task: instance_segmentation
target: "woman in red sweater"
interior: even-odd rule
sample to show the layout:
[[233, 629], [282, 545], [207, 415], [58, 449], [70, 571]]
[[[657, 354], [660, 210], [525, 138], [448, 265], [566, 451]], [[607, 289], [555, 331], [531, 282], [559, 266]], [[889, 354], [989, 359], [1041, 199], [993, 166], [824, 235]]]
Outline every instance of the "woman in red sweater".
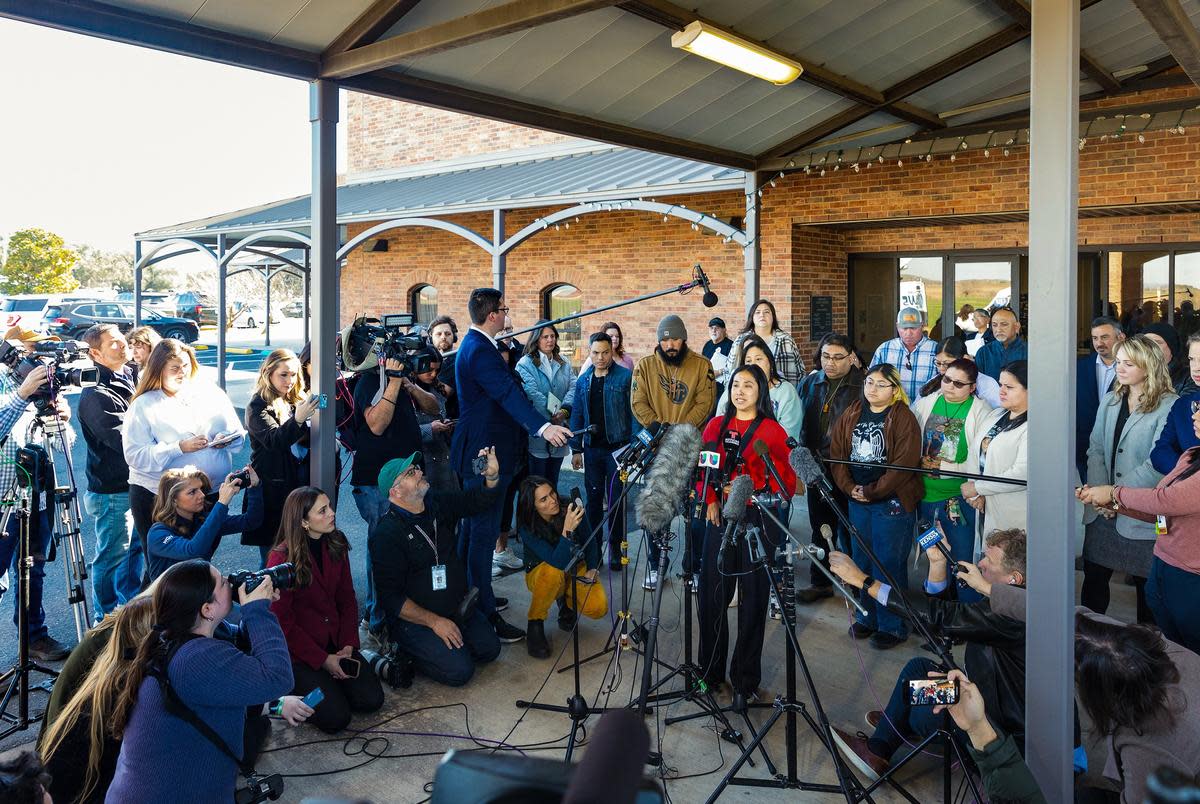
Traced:
[[326, 494], [316, 487], [306, 486], [293, 490], [285, 500], [275, 544], [267, 558], [267, 567], [290, 561], [295, 567], [296, 582], [292, 590], [282, 591], [271, 607], [283, 630], [293, 665], [294, 694], [303, 696], [319, 686], [325, 695], [309, 720], [327, 733], [339, 732], [349, 724], [352, 712], [366, 713], [378, 710], [384, 702], [380, 680], [358, 651], [358, 608], [348, 560], [349, 543], [336, 527], [335, 512]]
[[[725, 529], [721, 521], [721, 500], [716, 489], [703, 489], [707, 503], [708, 530], [705, 539], [699, 597], [699, 663], [709, 686], [724, 684], [728, 646], [727, 608], [737, 588], [739, 599], [737, 611], [738, 633], [728, 671], [736, 708], [757, 696], [761, 673], [761, 657], [770, 585], [766, 573], [750, 558], [750, 536], [743, 535], [718, 558]], [[742, 474], [751, 477], [756, 492], [780, 493], [789, 499], [796, 491], [796, 477], [788, 462], [787, 434], [773, 417], [767, 378], [758, 366], [744, 364], [729, 377], [727, 413], [710, 421], [702, 434], [705, 444], [715, 443], [721, 458], [720, 487]], [[785, 537], [774, 522], [751, 504], [740, 529], [758, 529], [756, 555], [772, 558]], [[781, 489], [770, 478], [764, 459], [754, 450], [754, 442], [762, 441], [768, 448], [768, 455], [785, 486]]]

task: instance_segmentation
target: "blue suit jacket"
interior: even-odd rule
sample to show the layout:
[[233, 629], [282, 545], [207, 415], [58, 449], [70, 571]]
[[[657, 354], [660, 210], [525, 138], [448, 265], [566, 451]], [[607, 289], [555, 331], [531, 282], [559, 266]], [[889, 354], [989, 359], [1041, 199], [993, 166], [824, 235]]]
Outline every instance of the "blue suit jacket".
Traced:
[[452, 440], [450, 458], [452, 467], [464, 478], [472, 476], [471, 464], [481, 448], [495, 446], [502, 474], [512, 474], [517, 462], [518, 451], [527, 448], [527, 439], [521, 428], [534, 435], [547, 421], [532, 406], [493, 343], [484, 334], [472, 329], [464, 337], [456, 355], [455, 370], [460, 415]]
[[1095, 369], [1096, 353], [1091, 351], [1088, 355], [1078, 358], [1076, 380], [1076, 464], [1082, 481], [1086, 482], [1087, 474], [1087, 452], [1090, 438], [1101, 397], [1097, 389]]

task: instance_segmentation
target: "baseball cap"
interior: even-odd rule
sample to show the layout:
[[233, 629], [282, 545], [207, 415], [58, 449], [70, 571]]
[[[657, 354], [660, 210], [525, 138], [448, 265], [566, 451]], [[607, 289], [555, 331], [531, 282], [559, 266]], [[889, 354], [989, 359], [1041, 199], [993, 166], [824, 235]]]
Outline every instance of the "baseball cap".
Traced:
[[378, 479], [378, 488], [384, 495], [388, 495], [397, 478], [415, 463], [423, 461], [421, 453], [417, 451], [405, 458], [394, 458], [385, 463], [381, 469]]
[[718, 317], [713, 317], [708, 323], [708, 327], [717, 326], [727, 328], [725, 322], [722, 318]]
[[898, 329], [921, 328], [923, 324], [922, 316], [919, 310], [914, 307], [905, 307], [900, 310], [896, 320], [896, 325]]

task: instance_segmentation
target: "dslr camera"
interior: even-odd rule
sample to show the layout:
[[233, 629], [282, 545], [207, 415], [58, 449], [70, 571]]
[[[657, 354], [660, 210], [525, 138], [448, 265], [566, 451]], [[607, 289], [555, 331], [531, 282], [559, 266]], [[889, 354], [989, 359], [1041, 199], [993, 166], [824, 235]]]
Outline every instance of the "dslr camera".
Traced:
[[228, 575], [227, 580], [234, 589], [244, 586], [247, 593], [252, 592], [268, 577], [272, 580], [275, 589], [281, 591], [291, 589], [295, 583], [295, 576], [294, 565], [288, 561], [274, 566], [255, 571], [242, 570]]
[[417, 357], [433, 344], [426, 336], [409, 331], [414, 325], [414, 317], [410, 314], [387, 314], [381, 319], [359, 318], [341, 333], [342, 355], [343, 363], [349, 371], [358, 372], [374, 369], [390, 358], [404, 362], [404, 369], [399, 372], [388, 370], [386, 375], [412, 377], [416, 370]]
[[[44, 341], [25, 344], [27, 351], [7, 341], [0, 342], [0, 362], [9, 367], [16, 383], [20, 383], [37, 367], [46, 365], [48, 381], [28, 400], [34, 403], [39, 416], [50, 412], [60, 389], [70, 387], [90, 387], [98, 384], [98, 370], [90, 361], [87, 344], [81, 341]], [[70, 366], [83, 361], [87, 361], [88, 366]]]
[[245, 785], [235, 791], [235, 804], [255, 804], [267, 800], [278, 800], [284, 792], [284, 781], [282, 775], [278, 774], [265, 775], [253, 774], [246, 778]]
[[229, 479], [232, 480], [236, 480], [243, 489], [249, 488], [251, 484], [250, 474], [248, 468], [244, 468], [230, 474]]
[[414, 666], [411, 657], [393, 648], [389, 653], [382, 653], [363, 649], [361, 653], [365, 661], [384, 683], [394, 689], [411, 687], [414, 679]]

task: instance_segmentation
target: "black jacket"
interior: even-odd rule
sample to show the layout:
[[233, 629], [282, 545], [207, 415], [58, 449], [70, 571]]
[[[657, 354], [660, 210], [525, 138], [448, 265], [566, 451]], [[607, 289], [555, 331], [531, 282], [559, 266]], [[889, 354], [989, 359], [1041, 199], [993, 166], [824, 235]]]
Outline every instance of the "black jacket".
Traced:
[[134, 392], [134, 383], [130, 376], [116, 374], [98, 363], [98, 384], [81, 391], [78, 412], [83, 436], [87, 445], [86, 474], [89, 492], [100, 494], [111, 494], [127, 492], [129, 471], [123, 450], [121, 432], [124, 416]]
[[[966, 643], [964, 669], [969, 678], [979, 687], [984, 697], [986, 710], [998, 729], [1013, 736], [1018, 746], [1024, 746], [1025, 724], [1025, 624], [1017, 619], [994, 612], [988, 599], [972, 603], [963, 603], [949, 599], [943, 594], [912, 605], [932, 635], [949, 637], [956, 642]], [[887, 609], [900, 616], [907, 615], [893, 594], [889, 599]]]
[[821, 418], [825, 401], [830, 389], [830, 383], [823, 370], [815, 371], [802, 378], [798, 386], [798, 392], [803, 413], [802, 444], [815, 454], [828, 457], [833, 425], [850, 404], [862, 396], [863, 372], [853, 367], [838, 385], [827, 414], [827, 428], [821, 429]]
[[[246, 407], [245, 420], [251, 446], [251, 463], [260, 477], [263, 502], [263, 520], [261, 526], [242, 532], [242, 545], [273, 546], [285, 500], [292, 490], [308, 483], [308, 461], [297, 459], [290, 448], [297, 444], [307, 447], [309, 428], [295, 419], [293, 406], [291, 416], [282, 424], [273, 408], [269, 407], [261, 396], [255, 395]], [[243, 500], [243, 512], [247, 503]]]

